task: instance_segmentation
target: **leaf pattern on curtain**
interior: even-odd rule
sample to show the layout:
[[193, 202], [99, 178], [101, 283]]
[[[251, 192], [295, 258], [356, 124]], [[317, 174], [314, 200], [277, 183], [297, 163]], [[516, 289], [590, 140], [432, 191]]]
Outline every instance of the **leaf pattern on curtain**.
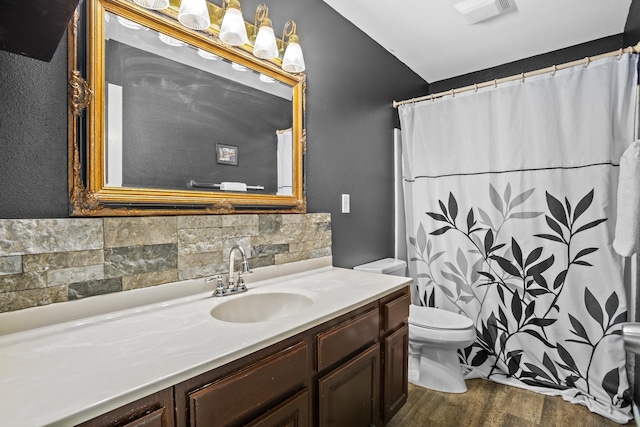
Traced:
[[[447, 200], [438, 200], [439, 211], [427, 212], [429, 224], [420, 223], [414, 237], [408, 238], [413, 250], [411, 261], [421, 264], [417, 278], [422, 285], [421, 304], [428, 306], [446, 305], [475, 320], [476, 340], [472, 346], [460, 351], [461, 362], [468, 368], [483, 367], [488, 378], [501, 375], [518, 380], [527, 385], [557, 389], [622, 409], [630, 407], [630, 391], [621, 379], [625, 369], [614, 368], [598, 379], [591, 377], [598, 349], [613, 337], [621, 335], [621, 324], [626, 321], [627, 314], [615, 291], [600, 301], [586, 285], [582, 296], [587, 313], [567, 312], [557, 304], [561, 294], [571, 292], [567, 280], [575, 269], [593, 269], [592, 259], [600, 249], [584, 243], [590, 240], [581, 238], [605, 223], [607, 218], [594, 218], [590, 211], [594, 197], [593, 189], [578, 199], [574, 207], [568, 197], [545, 192], [546, 206], [541, 211], [523, 210], [522, 205], [537, 191], [534, 187], [514, 194], [508, 182], [502, 192], [489, 184], [490, 206], [469, 208], [468, 212], [461, 212], [455, 195], [450, 192]], [[543, 218], [546, 229], [532, 235], [534, 242], [548, 241], [553, 244], [527, 246], [512, 236], [503, 236], [503, 226], [510, 221], [539, 221]], [[455, 254], [434, 250], [434, 240], [443, 239], [454, 233], [464, 237], [465, 246], [456, 248]], [[499, 297], [499, 303], [483, 304], [491, 287]], [[556, 324], [561, 319], [571, 327], [559, 329]], [[536, 349], [525, 347], [532, 340]], [[536, 229], [528, 224], [527, 229]]]

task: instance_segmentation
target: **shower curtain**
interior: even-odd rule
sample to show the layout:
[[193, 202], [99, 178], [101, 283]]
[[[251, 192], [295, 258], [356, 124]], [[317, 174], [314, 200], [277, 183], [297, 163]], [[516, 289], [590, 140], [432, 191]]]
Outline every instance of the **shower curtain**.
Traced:
[[404, 105], [399, 108], [403, 145], [403, 168], [408, 251], [414, 296], [422, 305], [438, 307], [464, 315], [475, 321], [476, 342], [459, 353], [467, 378], [481, 377], [553, 395], [562, 395], [565, 400], [586, 405], [591, 410], [620, 423], [630, 420], [630, 392], [626, 374], [621, 324], [626, 321], [627, 306], [622, 273], [622, 259], [611, 250], [615, 226], [618, 161], [634, 136], [636, 69], [636, 55], [601, 60], [555, 72], [434, 100]]

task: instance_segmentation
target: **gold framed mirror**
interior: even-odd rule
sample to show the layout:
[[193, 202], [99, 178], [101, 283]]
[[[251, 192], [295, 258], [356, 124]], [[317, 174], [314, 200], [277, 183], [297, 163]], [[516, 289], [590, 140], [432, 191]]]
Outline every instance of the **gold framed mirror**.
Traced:
[[[202, 32], [185, 28], [177, 21], [179, 1], [172, 0], [169, 8], [158, 12], [145, 9], [128, 0], [84, 0], [69, 28], [69, 184], [72, 216], [110, 216], [262, 212], [302, 213], [306, 211], [303, 162], [307, 142], [303, 123], [306, 83], [304, 74], [284, 72], [281, 68], [282, 58], [266, 60], [253, 57], [249, 43], [239, 47], [229, 47], [219, 40], [215, 22]], [[213, 18], [220, 9], [208, 2]], [[250, 34], [258, 31], [251, 24], [245, 23]]]

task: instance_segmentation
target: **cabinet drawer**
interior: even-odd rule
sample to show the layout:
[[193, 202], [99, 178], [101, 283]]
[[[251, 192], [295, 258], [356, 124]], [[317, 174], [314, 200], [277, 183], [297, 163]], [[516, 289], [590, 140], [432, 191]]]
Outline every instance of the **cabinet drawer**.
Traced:
[[259, 362], [242, 369], [235, 373], [189, 394], [190, 425], [211, 427], [237, 424], [243, 419], [252, 414], [267, 408], [305, 384], [307, 378], [308, 360], [308, 351], [306, 342], [302, 342], [277, 353]]
[[317, 338], [318, 358], [318, 372], [319, 372], [364, 347], [374, 342], [378, 339], [379, 331], [379, 310], [376, 308], [347, 321], [325, 332], [318, 334]]
[[383, 326], [385, 331], [390, 331], [407, 322], [409, 311], [410, 297], [407, 293], [401, 296], [388, 302], [383, 305], [384, 322]]
[[310, 425], [309, 420], [309, 394], [306, 389], [279, 405], [267, 414], [255, 421], [250, 423], [245, 427], [307, 427]]
[[174, 427], [173, 406], [173, 394], [172, 389], [166, 389], [159, 392], [136, 401], [83, 423], [76, 427], [105, 427], [109, 426], [130, 427]]
[[163, 423], [162, 419], [164, 414], [165, 409], [159, 409], [151, 413], [141, 417], [134, 421], [123, 425], [123, 427], [163, 427]]

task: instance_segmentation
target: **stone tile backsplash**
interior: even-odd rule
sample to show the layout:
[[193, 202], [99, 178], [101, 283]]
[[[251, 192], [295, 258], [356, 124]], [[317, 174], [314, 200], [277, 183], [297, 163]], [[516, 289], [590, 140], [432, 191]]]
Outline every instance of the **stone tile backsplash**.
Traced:
[[240, 244], [249, 256], [251, 268], [280, 264], [331, 255], [331, 214], [308, 214], [298, 215], [264, 214], [260, 215], [231, 215], [70, 219], [0, 219], [0, 312], [4, 312], [178, 281], [225, 273], [228, 268], [228, 252], [233, 245]]

